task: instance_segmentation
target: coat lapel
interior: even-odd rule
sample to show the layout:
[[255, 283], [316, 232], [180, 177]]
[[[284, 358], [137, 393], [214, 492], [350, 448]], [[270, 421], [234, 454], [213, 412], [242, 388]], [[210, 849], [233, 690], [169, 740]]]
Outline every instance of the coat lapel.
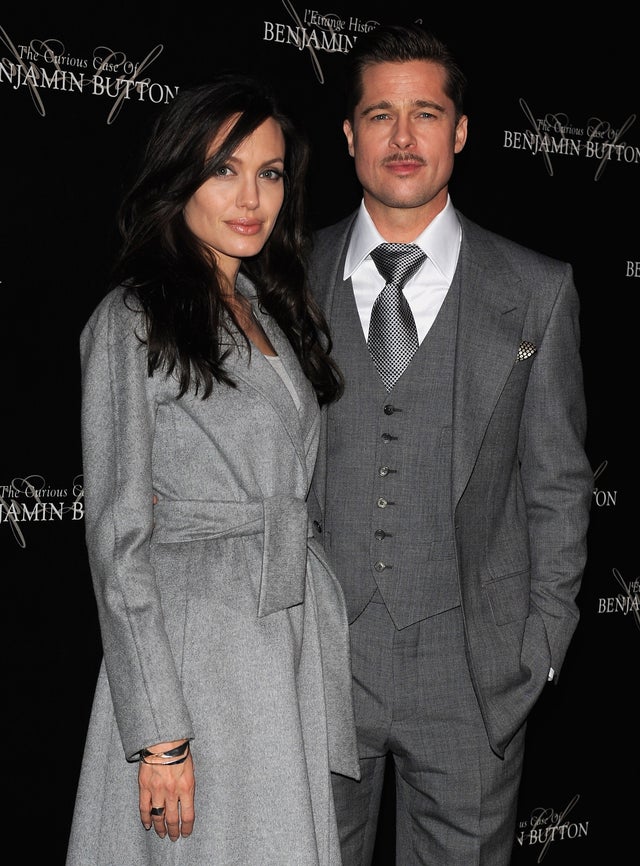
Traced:
[[261, 310], [251, 283], [242, 274], [238, 279], [238, 289], [251, 300], [255, 315], [284, 365], [300, 400], [300, 410], [296, 407], [278, 372], [256, 347], [252, 347], [251, 358], [248, 364], [245, 350], [240, 354], [234, 353], [228, 364], [232, 377], [241, 380], [261, 394], [273, 407], [281, 419], [283, 428], [297, 454], [302, 465], [306, 466], [308, 445], [318, 423], [318, 406], [314, 391], [302, 370], [292, 347], [284, 334], [271, 317]]

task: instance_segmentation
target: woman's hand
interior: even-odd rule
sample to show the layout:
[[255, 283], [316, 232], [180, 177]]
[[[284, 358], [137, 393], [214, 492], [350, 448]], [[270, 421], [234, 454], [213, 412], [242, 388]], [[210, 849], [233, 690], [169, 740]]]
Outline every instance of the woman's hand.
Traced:
[[[195, 779], [192, 755], [190, 749], [184, 762], [169, 764], [140, 761], [138, 774], [139, 788], [139, 804], [141, 821], [146, 830], [153, 828], [161, 839], [168, 835], [171, 841], [177, 841], [180, 836], [187, 837], [192, 833], [195, 817], [194, 803], [195, 787]], [[159, 744], [150, 748], [151, 753], [160, 753], [168, 751], [181, 744], [179, 742]]]

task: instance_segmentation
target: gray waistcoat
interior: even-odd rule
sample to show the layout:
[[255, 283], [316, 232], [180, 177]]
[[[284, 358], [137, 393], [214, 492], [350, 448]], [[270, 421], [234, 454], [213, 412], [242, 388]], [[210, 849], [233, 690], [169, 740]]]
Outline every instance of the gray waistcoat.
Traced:
[[[345, 394], [328, 412], [328, 467], [325, 529], [327, 545], [346, 596], [350, 621], [354, 620], [370, 600], [385, 602], [398, 629], [460, 604], [455, 558], [450, 500], [452, 391], [458, 294], [457, 273], [438, 315], [408, 368], [388, 394], [373, 364], [360, 323], [350, 281], [336, 289], [331, 317], [335, 361], [347, 372]], [[364, 475], [361, 466], [370, 467]]]

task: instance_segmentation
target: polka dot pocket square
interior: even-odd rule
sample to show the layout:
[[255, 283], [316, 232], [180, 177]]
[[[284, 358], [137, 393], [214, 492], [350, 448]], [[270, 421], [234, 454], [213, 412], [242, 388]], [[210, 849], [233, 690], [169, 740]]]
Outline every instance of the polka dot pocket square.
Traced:
[[519, 362], [525, 360], [535, 354], [537, 350], [536, 346], [532, 342], [525, 340], [521, 342], [518, 350], [516, 358], [516, 362]]

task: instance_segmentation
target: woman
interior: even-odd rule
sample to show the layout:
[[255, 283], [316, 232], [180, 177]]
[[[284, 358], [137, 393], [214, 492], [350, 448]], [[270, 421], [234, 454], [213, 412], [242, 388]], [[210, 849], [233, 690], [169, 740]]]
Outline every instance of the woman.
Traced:
[[358, 778], [345, 609], [340, 587], [307, 532], [306, 498], [316, 455], [322, 407], [340, 396], [342, 379], [326, 353], [330, 344], [324, 320], [308, 294], [304, 263], [308, 245], [302, 213], [308, 148], [263, 85], [244, 76], [226, 73], [211, 83], [181, 92], [156, 121], [138, 178], [123, 203], [120, 222], [124, 242], [110, 290], [82, 332], [82, 432], [87, 546], [99, 613], [104, 654], [89, 727], [67, 857], [67, 866], [174, 864], [235, 866], [337, 866], [340, 860], [329, 770]]

